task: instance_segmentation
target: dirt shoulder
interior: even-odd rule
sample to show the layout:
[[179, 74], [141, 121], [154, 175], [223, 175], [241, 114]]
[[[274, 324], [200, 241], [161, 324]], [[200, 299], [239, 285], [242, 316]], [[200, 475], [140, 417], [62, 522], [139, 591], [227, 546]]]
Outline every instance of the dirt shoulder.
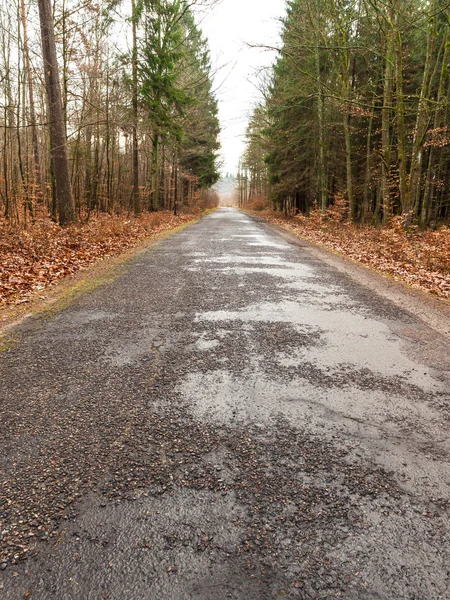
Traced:
[[[408, 276], [397, 273], [390, 272], [387, 265], [380, 269], [372, 262], [356, 256], [356, 246], [353, 252], [345, 250], [344, 245], [339, 240], [337, 236], [332, 243], [327, 240], [328, 233], [321, 240], [313, 234], [308, 233], [302, 224], [304, 220], [296, 218], [285, 218], [270, 212], [249, 213], [257, 220], [268, 222], [292, 243], [308, 247], [308, 251], [327, 264], [346, 274], [359, 283], [372, 289], [377, 294], [381, 295], [419, 318], [442, 335], [450, 336], [450, 299], [444, 295], [436, 295], [428, 288], [413, 282]], [[443, 251], [443, 259], [440, 268], [444, 273], [447, 268], [444, 246]], [[444, 275], [444, 282], [450, 286], [450, 275]], [[361, 243], [364, 233], [368, 227], [361, 230], [359, 243]], [[372, 255], [372, 249], [367, 252]], [[351, 246], [351, 239], [347, 243]], [[413, 270], [412, 263], [409, 268]]]

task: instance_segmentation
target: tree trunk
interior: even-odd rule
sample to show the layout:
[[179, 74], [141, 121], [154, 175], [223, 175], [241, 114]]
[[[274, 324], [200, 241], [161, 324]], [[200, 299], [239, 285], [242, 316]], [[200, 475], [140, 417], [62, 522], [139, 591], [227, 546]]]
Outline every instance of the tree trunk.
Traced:
[[59, 78], [51, 3], [50, 0], [38, 0], [45, 79], [45, 85], [48, 105], [51, 149], [54, 170], [56, 199], [60, 224], [64, 226], [75, 221], [75, 210], [70, 185], [66, 134], [61, 97], [61, 88]]
[[159, 133], [154, 133], [152, 148], [152, 210], [157, 212], [159, 204]]
[[405, 124], [405, 114], [403, 84], [403, 46], [401, 33], [399, 29], [396, 32], [396, 110], [397, 132], [398, 158], [400, 197], [405, 226], [410, 226], [413, 212], [411, 200], [410, 189], [408, 184], [407, 161], [406, 131]]
[[40, 195], [44, 198], [45, 192], [42, 176], [40, 161], [39, 145], [36, 118], [33, 83], [29, 48], [25, 0], [21, 0], [21, 17], [23, 32], [23, 39], [25, 66], [28, 85], [29, 107], [29, 117], [32, 136], [32, 140], [34, 164], [34, 181]]
[[[413, 144], [411, 159], [410, 176], [410, 187], [411, 211], [417, 211], [419, 204], [419, 200], [421, 184], [422, 162], [424, 144], [429, 122], [428, 110], [427, 103], [429, 99], [431, 82], [433, 73], [434, 58], [436, 43], [436, 16], [430, 22], [428, 34], [427, 53], [424, 73], [419, 102]], [[435, 1], [433, 13], [437, 9]]]
[[[17, 48], [18, 52], [17, 61], [17, 102], [16, 107], [17, 113], [16, 126], [17, 148], [17, 159], [21, 185], [23, 198], [23, 210], [24, 226], [27, 227], [27, 211], [29, 211], [31, 219], [33, 216], [33, 208], [29, 193], [29, 186], [26, 178], [22, 154], [21, 123], [20, 117], [22, 108], [21, 106], [22, 86], [22, 65], [20, 47], [20, 43]], [[18, 38], [20, 41], [20, 23], [18, 29]]]
[[[447, 27], [443, 42], [444, 49], [439, 84], [437, 100], [437, 104], [434, 117], [433, 128], [436, 129], [443, 125], [443, 106], [447, 93], [447, 88], [449, 79], [448, 66], [450, 58], [450, 49], [449, 30]], [[428, 224], [433, 185], [432, 184], [432, 174], [434, 170], [433, 164], [435, 155], [435, 148], [431, 146], [429, 152], [427, 175], [425, 184], [425, 188], [420, 217], [420, 223], [422, 227]]]
[[174, 190], [174, 202], [173, 206], [174, 212], [174, 216], [177, 216], [178, 212], [178, 176], [177, 159], [177, 155], [175, 151], [173, 159], [173, 168], [174, 172], [173, 176], [174, 182], [173, 186]]
[[133, 115], [132, 138], [132, 162], [133, 184], [133, 208], [135, 216], [139, 215], [141, 211], [141, 206], [139, 190], [139, 156], [137, 130], [138, 122], [138, 96], [137, 47], [137, 25], [136, 4], [135, 0], [132, 0], [132, 84], [132, 111]]
[[346, 151], [346, 167], [347, 189], [347, 200], [348, 198], [350, 216], [351, 220], [355, 220], [356, 214], [356, 205], [353, 190], [352, 160], [351, 132], [350, 129], [350, 115], [348, 111], [349, 107], [346, 105], [344, 116], [344, 127]]
[[388, 30], [388, 35], [386, 49], [383, 94], [382, 125], [382, 148], [381, 152], [382, 166], [382, 180], [381, 189], [383, 209], [383, 221], [387, 223], [392, 211], [390, 189], [391, 151], [391, 115], [392, 103], [393, 81], [393, 64], [394, 60], [393, 33]]
[[371, 165], [372, 143], [372, 135], [374, 116], [375, 108], [375, 104], [371, 111], [371, 115], [369, 119], [369, 123], [367, 135], [366, 148], [366, 169], [364, 186], [363, 205], [361, 218], [361, 222], [365, 223], [369, 214], [370, 208], [369, 193], [370, 195], [371, 181], [370, 179], [371, 175]]
[[319, 39], [318, 28], [320, 27], [319, 18], [319, 8], [316, 1], [314, 18], [316, 30], [315, 35], [315, 63], [317, 92], [317, 111], [319, 135], [318, 162], [318, 197], [319, 205], [322, 211], [327, 210], [328, 198], [326, 186], [325, 159], [325, 144], [324, 121], [324, 111], [323, 88], [321, 78], [320, 62]]

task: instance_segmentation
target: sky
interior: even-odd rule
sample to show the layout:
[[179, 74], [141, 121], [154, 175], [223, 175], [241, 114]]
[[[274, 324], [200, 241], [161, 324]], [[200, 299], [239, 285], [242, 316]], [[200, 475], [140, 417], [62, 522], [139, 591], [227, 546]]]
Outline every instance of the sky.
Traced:
[[264, 44], [268, 46], [279, 46], [280, 17], [285, 14], [285, 0], [222, 0], [219, 4], [202, 17], [200, 25], [204, 35], [208, 38], [213, 66], [217, 71], [215, 77], [216, 94], [219, 102], [219, 114], [222, 130], [221, 138], [222, 148], [222, 170], [224, 174], [228, 172], [235, 173], [239, 159], [245, 148], [245, 131], [252, 109], [261, 97], [257, 87], [258, 73], [272, 64], [276, 56], [276, 52], [255, 48], [249, 48], [246, 44]]

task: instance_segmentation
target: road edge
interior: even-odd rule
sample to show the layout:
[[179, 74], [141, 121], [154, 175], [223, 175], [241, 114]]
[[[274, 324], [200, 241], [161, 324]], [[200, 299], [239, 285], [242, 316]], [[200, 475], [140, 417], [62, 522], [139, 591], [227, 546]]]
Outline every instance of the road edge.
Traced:
[[27, 304], [5, 306], [0, 309], [0, 353], [12, 347], [17, 340], [13, 331], [31, 317], [48, 316], [58, 313], [84, 294], [110, 283], [123, 274], [126, 264], [136, 258], [143, 252], [167, 238], [199, 222], [212, 211], [208, 211], [182, 224], [139, 241], [136, 245], [115, 256], [100, 259], [86, 268], [64, 278], [45, 290], [46, 297], [39, 297], [38, 293]]
[[396, 280], [390, 276], [379, 272], [350, 258], [336, 252], [322, 245], [313, 242], [293, 232], [289, 229], [265, 219], [248, 211], [242, 211], [258, 223], [277, 231], [283, 238], [293, 244], [306, 250], [315, 257], [350, 277], [355, 281], [365, 287], [370, 287], [373, 292], [391, 301], [397, 306], [409, 312], [446, 338], [450, 339], [450, 302], [427, 293], [419, 289], [413, 288], [405, 282]]

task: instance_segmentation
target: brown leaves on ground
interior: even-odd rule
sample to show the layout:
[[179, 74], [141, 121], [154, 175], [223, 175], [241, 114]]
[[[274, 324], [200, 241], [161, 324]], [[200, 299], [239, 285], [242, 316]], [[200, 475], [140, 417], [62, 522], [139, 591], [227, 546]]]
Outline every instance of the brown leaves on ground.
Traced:
[[117, 255], [144, 239], [174, 228], [192, 219], [192, 215], [183, 215], [176, 217], [169, 212], [146, 213], [137, 218], [130, 218], [125, 215], [119, 216], [103, 215], [90, 219], [88, 223], [73, 225], [67, 228], [62, 228], [47, 219], [40, 220], [26, 230], [11, 228], [6, 221], [0, 219], [0, 306], [27, 302], [30, 297], [64, 277], [85, 268], [100, 259]]
[[396, 218], [389, 227], [358, 226], [342, 219], [341, 211], [332, 209], [324, 213], [315, 210], [309, 217], [302, 215], [289, 218], [274, 212], [257, 213], [264, 218], [287, 228], [313, 242], [318, 243], [379, 271], [390, 275], [411, 285], [444, 298], [450, 298], [450, 230], [447, 226], [435, 231], [422, 231], [414, 227], [405, 232], [400, 218]]

